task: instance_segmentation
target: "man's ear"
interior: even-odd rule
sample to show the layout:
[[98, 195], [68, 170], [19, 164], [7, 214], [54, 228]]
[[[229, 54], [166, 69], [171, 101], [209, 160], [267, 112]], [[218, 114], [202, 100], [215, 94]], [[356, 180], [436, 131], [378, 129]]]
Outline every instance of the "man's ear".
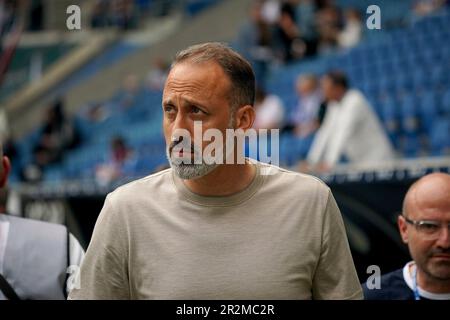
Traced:
[[407, 244], [408, 242], [408, 241], [407, 223], [405, 219], [402, 215], [399, 215], [397, 221], [397, 222], [401, 237], [404, 243]]
[[5, 187], [7, 182], [8, 178], [11, 168], [10, 159], [9, 161], [8, 157], [4, 156], [1, 163], [2, 167], [2, 170], [0, 170], [0, 188], [1, 188]]
[[252, 128], [256, 115], [254, 107], [250, 105], [246, 105], [241, 107], [236, 111], [235, 118], [235, 129], [243, 129], [244, 131], [248, 129]]

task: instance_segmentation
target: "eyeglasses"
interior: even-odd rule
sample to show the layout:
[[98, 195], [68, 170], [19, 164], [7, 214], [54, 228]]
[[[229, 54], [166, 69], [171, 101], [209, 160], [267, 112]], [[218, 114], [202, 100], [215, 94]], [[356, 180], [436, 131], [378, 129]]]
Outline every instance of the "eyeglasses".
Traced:
[[408, 218], [403, 215], [403, 216], [407, 223], [408, 223], [415, 226], [416, 230], [422, 235], [425, 240], [434, 240], [438, 238], [442, 229], [446, 226], [448, 230], [450, 233], [450, 223], [440, 222], [442, 221], [426, 220], [412, 220]]

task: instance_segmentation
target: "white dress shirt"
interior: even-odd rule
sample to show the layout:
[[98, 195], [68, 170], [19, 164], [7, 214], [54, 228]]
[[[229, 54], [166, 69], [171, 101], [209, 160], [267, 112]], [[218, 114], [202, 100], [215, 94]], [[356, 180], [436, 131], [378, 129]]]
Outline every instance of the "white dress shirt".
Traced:
[[276, 95], [270, 94], [265, 97], [265, 98], [256, 109], [256, 118], [254, 122], [254, 128], [259, 129], [271, 129], [272, 125], [275, 128], [280, 128], [284, 117], [284, 108], [282, 100]]
[[315, 164], [322, 162], [330, 166], [334, 166], [338, 162], [344, 155], [350, 163], [373, 163], [385, 160], [390, 160], [394, 158], [395, 154], [392, 146], [378, 118], [362, 93], [356, 90], [348, 90], [340, 102], [329, 102], [324, 120], [317, 133], [307, 157], [308, 163]]

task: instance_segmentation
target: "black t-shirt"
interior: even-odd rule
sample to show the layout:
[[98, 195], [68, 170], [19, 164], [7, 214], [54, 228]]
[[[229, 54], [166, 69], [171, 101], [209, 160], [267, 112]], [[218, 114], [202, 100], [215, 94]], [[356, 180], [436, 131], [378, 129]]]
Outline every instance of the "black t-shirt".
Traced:
[[[367, 286], [367, 282], [361, 286], [363, 287], [364, 298], [368, 300], [415, 300], [414, 292], [412, 288], [414, 280], [411, 277], [410, 268], [411, 266], [415, 267], [413, 260], [404, 266], [404, 268], [396, 270], [390, 273], [381, 276], [380, 283], [380, 289], [369, 289]], [[418, 288], [421, 300], [450, 300], [450, 292], [438, 294], [429, 292], [422, 289]]]
[[[369, 289], [366, 282], [363, 286], [364, 299], [369, 300], [413, 300], [415, 299], [413, 290], [407, 285], [403, 276], [403, 269], [399, 269], [384, 275], [381, 278], [380, 284], [381, 288], [379, 289]], [[421, 296], [420, 298], [424, 300], [428, 299]]]

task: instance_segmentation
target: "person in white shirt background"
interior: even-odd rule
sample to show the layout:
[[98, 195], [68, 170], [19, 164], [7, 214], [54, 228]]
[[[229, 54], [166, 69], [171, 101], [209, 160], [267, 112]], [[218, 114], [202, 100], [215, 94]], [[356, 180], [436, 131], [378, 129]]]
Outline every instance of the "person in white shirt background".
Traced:
[[357, 9], [350, 8], [345, 11], [345, 25], [343, 29], [339, 33], [337, 39], [338, 45], [342, 48], [351, 48], [357, 45], [360, 41], [362, 37], [363, 29], [363, 25], [360, 13]]
[[3, 148], [0, 142], [0, 190], [2, 194], [0, 206], [0, 300], [8, 299], [13, 300], [60, 300], [65, 299], [70, 291], [76, 284], [76, 276], [84, 256], [84, 251], [76, 238], [69, 232], [65, 226], [56, 224], [13, 216], [6, 214], [6, 203], [5, 188], [11, 167], [8, 157], [3, 156]]
[[274, 94], [268, 94], [262, 87], [257, 87], [255, 95], [255, 104], [256, 118], [253, 125], [253, 128], [258, 129], [279, 129], [282, 125], [283, 120], [284, 116], [284, 108], [282, 100], [278, 96]]
[[313, 74], [302, 74], [297, 78], [296, 85], [296, 90], [298, 97], [298, 103], [293, 113], [291, 121], [294, 127], [294, 134], [298, 137], [304, 138], [315, 132], [319, 126], [319, 111], [320, 105], [323, 99], [321, 94], [317, 77]]
[[327, 171], [331, 169], [343, 159], [350, 163], [374, 164], [380, 161], [392, 160], [396, 157], [393, 147], [376, 114], [362, 93], [358, 90], [349, 88], [348, 81], [346, 75], [339, 71], [331, 71], [324, 75], [321, 81], [322, 92], [327, 103], [327, 109], [324, 120], [315, 137], [307, 156], [307, 163], [300, 163], [300, 171]]

